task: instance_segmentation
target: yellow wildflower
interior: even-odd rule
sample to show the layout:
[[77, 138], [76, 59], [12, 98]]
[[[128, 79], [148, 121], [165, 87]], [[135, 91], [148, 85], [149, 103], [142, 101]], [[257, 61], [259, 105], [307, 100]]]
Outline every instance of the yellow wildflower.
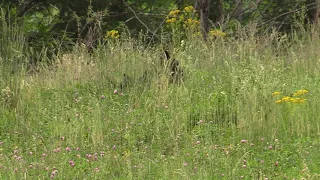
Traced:
[[[277, 104], [283, 102], [299, 103], [303, 103], [307, 100], [306, 99], [298, 98], [294, 98], [289, 96], [285, 96], [281, 99], [274, 102]], [[275, 94], [278, 95], [278, 93]]]
[[173, 16], [173, 17], [177, 16], [180, 12], [180, 10], [174, 10], [170, 12], [169, 11], [169, 16]]
[[300, 98], [292, 98], [291, 97], [290, 102], [295, 103], [299, 103], [300, 102]]
[[300, 99], [299, 103], [305, 103], [306, 99]]
[[274, 92], [273, 91], [272, 96], [280, 95], [282, 93], [278, 91]]
[[119, 38], [120, 36], [118, 31], [116, 30], [110, 30], [112, 31], [108, 31], [106, 35], [106, 38], [110, 37], [113, 38]]
[[176, 22], [176, 18], [169, 18], [171, 19], [167, 19], [166, 22], [167, 23], [172, 23]]
[[307, 100], [306, 99], [296, 98], [295, 99], [294, 103], [303, 103]]
[[278, 100], [274, 103], [278, 104], [282, 102], [282, 100]]
[[194, 10], [193, 6], [188, 6], [184, 8], [184, 11], [187, 12], [193, 12]]
[[308, 93], [308, 91], [306, 90], [301, 90], [297, 91], [295, 94], [294, 92], [294, 96], [298, 96]]
[[186, 25], [190, 26], [199, 24], [200, 22], [191, 18], [188, 18], [185, 22]]
[[213, 30], [209, 31], [209, 33], [211, 36], [218, 37], [225, 37], [226, 35], [226, 33], [225, 33], [220, 30]]
[[286, 96], [282, 98], [282, 101], [285, 102], [289, 102], [291, 99], [291, 97], [287, 96]]

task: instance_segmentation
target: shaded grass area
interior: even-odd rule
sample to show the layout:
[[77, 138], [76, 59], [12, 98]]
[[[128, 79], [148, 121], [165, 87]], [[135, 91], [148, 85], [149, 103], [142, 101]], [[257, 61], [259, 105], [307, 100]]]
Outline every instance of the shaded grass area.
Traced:
[[[11, 67], [1, 63], [2, 74], [0, 80], [1, 97], [0, 122], [0, 179], [46, 179], [50, 178], [65, 179], [75, 178], [106, 179], [266, 179], [301, 178], [318, 179], [320, 175], [319, 138], [319, 53], [319, 41], [310, 39], [307, 34], [303, 38], [294, 36], [290, 39], [274, 33], [260, 37], [246, 36], [251, 32], [246, 32], [239, 38], [224, 38], [206, 44], [196, 39], [189, 39], [180, 47], [170, 49], [174, 57], [179, 60], [184, 72], [183, 82], [179, 85], [169, 83], [168, 74], [164, 68], [157, 66], [162, 52], [162, 47], [146, 48], [133, 40], [123, 39], [99, 48], [91, 56], [83, 49], [77, 46], [70, 54], [58, 55], [54, 67], [44, 67], [37, 73], [27, 74], [22, 66], [20, 73], [11, 73]], [[119, 88], [124, 73], [130, 75], [132, 83], [122, 93]], [[145, 71], [151, 71], [155, 67], [161, 70], [149, 74], [148, 82], [138, 81]], [[303, 100], [300, 104], [290, 100], [275, 103], [286, 96]], [[298, 90], [309, 91], [294, 97]], [[12, 58], [3, 53], [1, 59]], [[276, 91], [282, 92], [273, 96]]]

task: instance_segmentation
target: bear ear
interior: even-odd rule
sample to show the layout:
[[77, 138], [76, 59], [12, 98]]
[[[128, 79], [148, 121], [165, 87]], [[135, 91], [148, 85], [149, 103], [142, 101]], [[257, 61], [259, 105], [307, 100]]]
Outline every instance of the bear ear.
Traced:
[[163, 51], [165, 52], [166, 59], [169, 60], [170, 59], [170, 55], [168, 51], [167, 50]]

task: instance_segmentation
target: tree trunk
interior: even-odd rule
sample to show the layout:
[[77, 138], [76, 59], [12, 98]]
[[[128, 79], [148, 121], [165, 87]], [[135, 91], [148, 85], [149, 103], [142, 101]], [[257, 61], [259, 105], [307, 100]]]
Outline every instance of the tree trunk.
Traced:
[[211, 0], [197, 0], [196, 3], [196, 9], [199, 8], [200, 10], [200, 18], [201, 28], [201, 32], [203, 36], [204, 40], [207, 40], [207, 35], [210, 29], [209, 18], [210, 1]]
[[319, 14], [320, 16], [320, 11], [319, 0], [307, 0], [306, 3], [307, 8], [308, 12], [307, 10], [308, 19], [311, 23], [316, 24], [318, 24]]
[[220, 25], [223, 23], [225, 15], [223, 5], [223, 1], [222, 0], [218, 0], [217, 2], [218, 6], [217, 8], [219, 13], [219, 15], [217, 19], [217, 23]]
[[235, 0], [235, 2], [237, 5], [235, 10], [235, 14], [237, 14], [237, 16], [235, 17], [238, 22], [239, 20], [240, 24], [243, 20], [243, 12], [242, 14], [243, 8], [243, 1], [241, 0]]

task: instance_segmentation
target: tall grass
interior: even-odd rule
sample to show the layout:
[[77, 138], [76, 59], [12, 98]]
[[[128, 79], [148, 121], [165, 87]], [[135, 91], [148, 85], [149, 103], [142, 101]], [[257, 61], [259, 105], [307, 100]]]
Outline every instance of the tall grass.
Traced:
[[[26, 59], [23, 52], [24, 51], [25, 43], [24, 37], [21, 29], [17, 23], [6, 20], [11, 19], [10, 15], [6, 11], [6, 10], [0, 7], [0, 18], [1, 16], [0, 22], [1, 26], [0, 31], [1, 31], [0, 36], [0, 84], [1, 87], [5, 87], [8, 86], [7, 90], [15, 94], [19, 94], [19, 84], [17, 84], [23, 75], [24, 68], [23, 66]], [[3, 106], [7, 106], [11, 105], [13, 107], [17, 105], [18, 97], [14, 96], [6, 100], [6, 105], [0, 105]], [[15, 74], [14, 76], [11, 74]]]
[[[10, 73], [2, 74], [0, 86], [2, 90], [0, 120], [0, 179], [45, 179], [49, 178], [68, 179], [72, 178], [121, 179], [255, 179], [299, 178], [316, 179], [320, 178], [319, 134], [319, 57], [319, 41], [310, 38], [310, 31], [302, 36], [293, 34], [289, 36], [274, 32], [255, 37], [256, 30], [252, 28], [239, 33], [238, 38], [228, 37], [205, 43], [197, 39], [190, 39], [181, 46], [169, 50], [179, 61], [184, 70], [184, 78], [181, 85], [168, 83], [168, 77], [164, 70], [149, 75], [148, 82], [139, 81], [139, 77], [146, 71], [152, 71], [159, 61], [162, 53], [162, 47], [145, 47], [134, 40], [125, 38], [111, 42], [89, 55], [83, 47], [77, 47], [69, 54], [58, 54], [54, 68], [44, 68], [36, 74]], [[12, 61], [16, 57], [24, 57], [24, 45], [23, 36], [17, 27], [7, 25], [2, 27], [1, 46], [11, 43], [12, 48], [1, 48], [1, 60]], [[301, 88], [309, 92], [298, 97], [307, 100], [303, 103], [284, 102], [274, 103], [284, 96], [291, 96]], [[128, 74], [132, 83], [122, 93], [119, 87], [124, 73]], [[13, 68], [2, 62], [0, 69], [8, 72]], [[16, 105], [8, 106], [10, 98], [16, 99]], [[280, 91], [281, 95], [271, 96], [274, 91]], [[19, 88], [19, 94], [11, 90]]]

